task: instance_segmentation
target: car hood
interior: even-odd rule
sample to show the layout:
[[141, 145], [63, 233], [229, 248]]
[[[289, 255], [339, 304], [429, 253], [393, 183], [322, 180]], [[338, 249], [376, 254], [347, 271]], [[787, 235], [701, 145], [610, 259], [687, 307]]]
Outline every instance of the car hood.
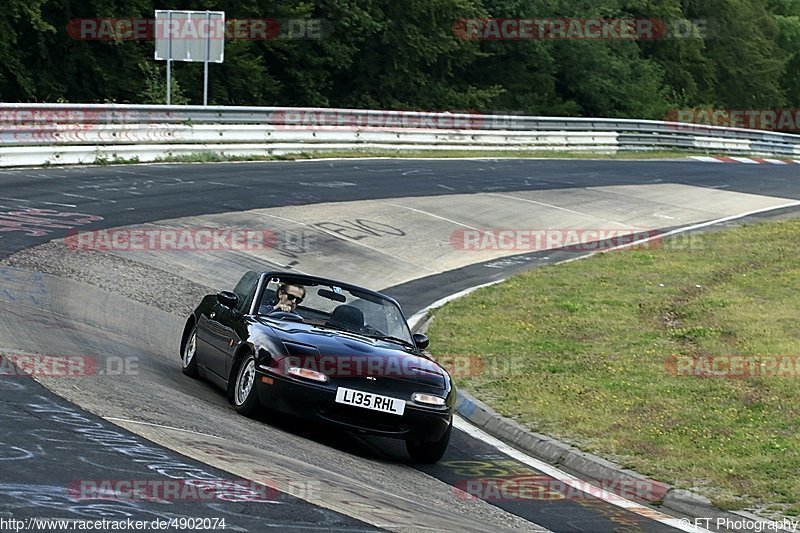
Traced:
[[395, 343], [375, 339], [347, 332], [324, 329], [303, 324], [289, 325], [283, 323], [281, 327], [272, 327], [286, 348], [291, 366], [299, 366], [323, 372], [330, 377], [344, 377], [371, 376], [416, 382], [445, 389], [445, 373], [438, 364], [424, 357], [406, 352]]

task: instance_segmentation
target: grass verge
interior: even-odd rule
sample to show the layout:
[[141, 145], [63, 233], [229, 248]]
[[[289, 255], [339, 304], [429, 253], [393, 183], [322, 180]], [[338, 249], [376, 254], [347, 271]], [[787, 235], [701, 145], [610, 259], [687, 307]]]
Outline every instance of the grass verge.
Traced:
[[200, 152], [175, 156], [166, 156], [158, 159], [157, 162], [176, 162], [185, 163], [204, 162], [297, 160], [323, 158], [354, 158], [377, 157], [410, 158], [541, 158], [564, 159], [664, 159], [688, 157], [694, 155], [710, 155], [684, 151], [655, 151], [608, 153], [596, 152], [518, 151], [513, 150], [490, 152], [476, 150], [472, 151], [454, 150], [340, 150], [336, 151], [303, 152], [291, 154], [273, 155], [231, 156], [210, 152]]
[[[462, 355], [481, 358], [480, 372], [456, 378], [457, 383], [499, 411], [536, 431], [550, 434], [659, 480], [708, 495], [716, 505], [731, 509], [775, 503], [785, 514], [800, 515], [800, 366], [796, 359], [800, 354], [800, 297], [800, 256], [797, 252], [798, 218], [743, 226], [701, 235], [689, 250], [672, 247], [598, 254], [585, 260], [539, 268], [478, 291], [437, 309], [429, 333], [436, 358], [457, 365]], [[726, 363], [746, 361], [751, 377], [732, 376], [740, 370], [726, 371]], [[780, 377], [763, 375], [771, 368], [738, 356], [756, 357], [767, 365], [778, 363]], [[697, 356], [721, 375], [711, 377], [692, 359]]]
[[[154, 163], [210, 163], [233, 162], [290, 161], [326, 158], [413, 158], [417, 159], [434, 158], [472, 158], [493, 159], [516, 158], [559, 159], [598, 159], [621, 160], [679, 159], [697, 155], [714, 156], [724, 156], [728, 154], [670, 150], [612, 153], [579, 151], [581, 152], [539, 151], [525, 151], [507, 150], [491, 152], [475, 150], [357, 150], [312, 151], [283, 154], [248, 155], [227, 155], [217, 152], [196, 152], [178, 155], [169, 155], [156, 158]], [[110, 157], [98, 153], [93, 164], [98, 166], [125, 165], [144, 163], [136, 156], [128, 158], [116, 156]], [[42, 167], [63, 166], [46, 160]]]

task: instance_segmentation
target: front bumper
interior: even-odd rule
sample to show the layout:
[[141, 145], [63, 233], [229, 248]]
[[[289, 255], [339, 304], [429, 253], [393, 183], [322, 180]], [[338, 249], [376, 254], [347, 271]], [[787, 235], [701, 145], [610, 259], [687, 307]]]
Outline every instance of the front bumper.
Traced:
[[[453, 409], [451, 401], [444, 407], [424, 407], [407, 400], [404, 415], [389, 414], [335, 402], [336, 388], [303, 380], [257, 370], [255, 387], [260, 401], [265, 407], [293, 416], [362, 433], [407, 440], [427, 442], [437, 441], [446, 431], [452, 418]], [[402, 397], [389, 391], [379, 391], [364, 386], [362, 390], [388, 396]], [[271, 385], [262, 381], [262, 376], [272, 380]], [[351, 383], [342, 386], [354, 388]]]

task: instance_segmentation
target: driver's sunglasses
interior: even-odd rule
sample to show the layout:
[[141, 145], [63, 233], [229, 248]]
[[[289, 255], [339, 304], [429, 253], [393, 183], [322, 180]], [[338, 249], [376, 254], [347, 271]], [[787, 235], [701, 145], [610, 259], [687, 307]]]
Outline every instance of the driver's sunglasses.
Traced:
[[303, 297], [299, 297], [290, 293], [286, 292], [284, 292], [287, 298], [290, 302], [296, 301], [297, 305], [301, 304], [304, 298]]

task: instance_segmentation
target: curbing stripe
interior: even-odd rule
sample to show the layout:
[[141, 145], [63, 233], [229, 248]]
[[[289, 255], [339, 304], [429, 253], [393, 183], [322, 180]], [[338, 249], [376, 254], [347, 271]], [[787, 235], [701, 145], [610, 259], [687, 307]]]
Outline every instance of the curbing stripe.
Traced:
[[692, 156], [691, 159], [702, 162], [717, 163], [721, 163], [724, 162], [720, 159], [716, 157], [710, 156]]
[[[555, 467], [527, 455], [508, 445], [480, 429], [460, 420], [456, 420], [454, 425], [459, 429], [491, 445], [517, 460], [534, 468], [568, 486], [583, 492], [587, 490], [586, 483], [580, 479], [564, 472]], [[590, 490], [589, 495], [630, 512], [683, 531], [697, 533], [705, 533], [710, 531], [694, 525], [685, 519], [676, 518], [659, 511], [624, 498], [598, 487], [596, 491]]]
[[711, 163], [734, 163], [757, 164], [764, 164], [785, 165], [797, 163], [800, 163], [800, 160], [766, 158], [752, 157], [754, 158], [744, 157], [716, 156], [691, 156], [691, 159], [702, 162]]

